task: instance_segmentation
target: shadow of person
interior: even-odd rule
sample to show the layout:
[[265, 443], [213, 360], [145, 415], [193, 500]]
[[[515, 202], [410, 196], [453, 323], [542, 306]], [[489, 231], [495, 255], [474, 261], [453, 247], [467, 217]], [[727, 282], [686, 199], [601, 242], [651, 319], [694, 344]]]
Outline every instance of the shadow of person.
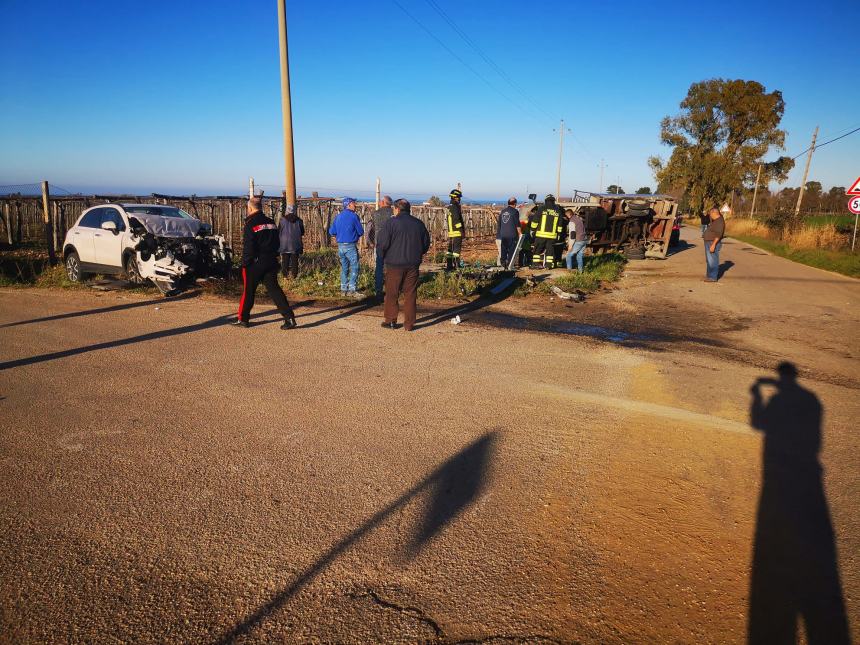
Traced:
[[[797, 384], [797, 369], [792, 363], [784, 362], [777, 368], [779, 379], [759, 378], [751, 388], [750, 424], [764, 434], [763, 479], [757, 515], [751, 579], [748, 632], [749, 644], [785, 644], [797, 642], [798, 622], [802, 618], [809, 645], [835, 645], [850, 643], [845, 606], [840, 584], [834, 535], [822, 480], [822, 469], [818, 459], [821, 442], [822, 407], [816, 395]], [[763, 384], [777, 389], [765, 404], [761, 391]]]
[[721, 263], [718, 268], [718, 279], [723, 277], [723, 275], [731, 269], [735, 264], [733, 261], [728, 260]]

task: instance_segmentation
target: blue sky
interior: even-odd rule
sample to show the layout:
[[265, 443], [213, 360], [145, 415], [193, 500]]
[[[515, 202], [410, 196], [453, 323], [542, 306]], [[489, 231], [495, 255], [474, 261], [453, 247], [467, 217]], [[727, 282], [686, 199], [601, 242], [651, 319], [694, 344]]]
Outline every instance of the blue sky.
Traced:
[[[385, 192], [410, 195], [445, 194], [459, 180], [467, 197], [489, 198], [555, 191], [559, 117], [573, 130], [565, 142], [562, 191], [598, 189], [600, 158], [607, 164], [603, 188], [618, 179], [627, 190], [655, 183], [645, 162], [650, 154], [669, 155], [658, 139], [660, 118], [675, 113], [691, 82], [714, 77], [753, 79], [784, 93], [788, 154], [804, 151], [817, 123], [822, 141], [860, 124], [860, 84], [855, 82], [860, 52], [860, 4], [854, 0], [817, 3], [725, 2], [604, 3], [434, 0], [462, 31], [523, 91], [514, 88], [459, 37], [426, 0], [311, 1], [287, 0], [288, 10], [297, 173], [300, 192], [369, 195], [379, 175]], [[271, 192], [284, 183], [275, 0], [69, 3], [2, 0], [5, 29], [0, 51], [0, 185], [47, 180], [72, 190], [241, 193], [251, 175]], [[817, 151], [809, 177], [826, 185], [847, 185], [860, 175], [859, 133]], [[410, 18], [399, 3], [494, 87], [474, 75]], [[798, 185], [802, 172], [802, 157], [787, 184]]]

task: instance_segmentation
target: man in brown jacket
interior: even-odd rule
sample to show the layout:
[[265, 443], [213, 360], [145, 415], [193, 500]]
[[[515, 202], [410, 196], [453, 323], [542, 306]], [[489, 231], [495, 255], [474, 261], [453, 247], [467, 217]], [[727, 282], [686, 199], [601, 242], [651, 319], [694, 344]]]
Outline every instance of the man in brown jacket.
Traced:
[[713, 207], [708, 212], [708, 216], [710, 221], [703, 235], [706, 258], [706, 282], [717, 282], [719, 277], [719, 254], [723, 237], [725, 233], [725, 221], [718, 208]]

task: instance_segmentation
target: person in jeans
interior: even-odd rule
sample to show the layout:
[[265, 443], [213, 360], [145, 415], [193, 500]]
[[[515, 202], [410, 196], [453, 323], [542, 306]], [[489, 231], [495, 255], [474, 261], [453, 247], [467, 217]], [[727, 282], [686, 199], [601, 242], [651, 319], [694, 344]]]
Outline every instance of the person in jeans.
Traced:
[[[370, 246], [375, 249], [376, 243], [376, 239], [384, 224], [393, 216], [392, 203], [392, 198], [386, 195], [382, 198], [380, 208], [375, 211], [372, 215], [367, 234]], [[375, 251], [375, 293], [378, 300], [382, 297], [383, 289], [383, 263], [381, 255]]]
[[282, 270], [284, 277], [296, 278], [298, 274], [299, 257], [303, 252], [303, 244], [302, 239], [305, 233], [303, 222], [296, 212], [296, 205], [291, 204], [287, 206], [285, 215], [281, 219], [278, 226], [279, 244], [279, 250], [282, 262]]
[[584, 251], [587, 244], [585, 225], [581, 217], [569, 208], [566, 213], [569, 220], [568, 227], [568, 251], [565, 258], [567, 270], [572, 270], [574, 256], [576, 259], [578, 272], [582, 274], [584, 263]]
[[520, 234], [519, 221], [519, 213], [516, 207], [517, 201], [516, 197], [511, 197], [506, 204], [508, 204], [499, 214], [496, 239], [500, 244], [500, 252], [499, 263], [501, 267], [507, 268], [510, 263]]
[[717, 208], [712, 208], [708, 211], [709, 223], [703, 235], [706, 259], [706, 282], [717, 282], [719, 277], [719, 254], [723, 237], [725, 232], [725, 221], [720, 212]]
[[338, 254], [341, 266], [341, 294], [346, 297], [364, 297], [361, 293], [357, 292], [357, 281], [359, 270], [359, 258], [357, 244], [364, 232], [361, 222], [355, 211], [356, 201], [352, 198], [346, 196], [343, 200], [343, 210], [336, 216], [329, 229], [328, 233], [336, 238], [338, 246]]
[[395, 204], [395, 215], [382, 227], [377, 240], [377, 252], [383, 256], [385, 271], [385, 298], [383, 327], [395, 329], [399, 311], [398, 299], [401, 292], [404, 296], [404, 329], [409, 332], [413, 329], [416, 318], [416, 308], [419, 268], [423, 255], [430, 249], [430, 236], [423, 222], [411, 215], [411, 205], [406, 199], [399, 199]]

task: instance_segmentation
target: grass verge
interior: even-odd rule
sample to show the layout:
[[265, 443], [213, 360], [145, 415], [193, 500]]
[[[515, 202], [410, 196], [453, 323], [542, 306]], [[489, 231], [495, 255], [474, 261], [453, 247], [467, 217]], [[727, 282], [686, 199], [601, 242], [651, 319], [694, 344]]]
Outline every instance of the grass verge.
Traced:
[[860, 278], [860, 254], [848, 252], [819, 249], [803, 249], [791, 248], [785, 243], [750, 235], [730, 233], [731, 237], [763, 249], [778, 256], [803, 264], [839, 273], [851, 277]]

